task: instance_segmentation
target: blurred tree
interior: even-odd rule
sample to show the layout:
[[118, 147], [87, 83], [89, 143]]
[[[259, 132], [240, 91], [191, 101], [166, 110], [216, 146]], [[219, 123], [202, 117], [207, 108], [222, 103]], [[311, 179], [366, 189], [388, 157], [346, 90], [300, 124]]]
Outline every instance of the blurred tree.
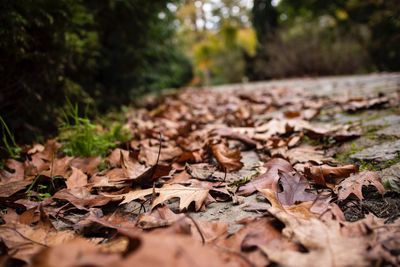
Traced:
[[128, 103], [130, 99], [143, 92], [182, 85], [191, 79], [191, 68], [190, 63], [178, 48], [179, 44], [174, 36], [175, 29], [174, 14], [168, 7], [174, 1], [120, 0], [106, 0], [102, 1], [86, 0], [3, 0], [0, 4], [0, 78], [3, 84], [0, 94], [0, 112], [14, 131], [17, 138], [32, 138], [35, 133], [47, 133], [54, 132], [56, 123], [55, 119], [67, 96], [73, 101], [78, 101], [85, 104], [92, 104], [97, 108], [104, 110]]
[[265, 70], [265, 64], [263, 63], [270, 61], [270, 56], [266, 46], [268, 42], [276, 37], [275, 35], [278, 27], [278, 11], [272, 5], [272, 1], [268, 0], [255, 0], [252, 9], [252, 20], [253, 26], [257, 34], [258, 46], [257, 51], [257, 55], [254, 57], [246, 57], [247, 65], [246, 73], [252, 80], [263, 80], [271, 78]]
[[[250, 55], [254, 55], [256, 44], [256, 37], [254, 31], [250, 26], [249, 13], [249, 7], [244, 1], [238, 0], [223, 0], [219, 1], [203, 0], [196, 1], [184, 1], [178, 10], [177, 16], [180, 23], [180, 29], [179, 34], [185, 45], [184, 46], [187, 54], [191, 56], [194, 64], [194, 69], [196, 76], [192, 84], [203, 84], [203, 85], [224, 83], [241, 82], [245, 77], [245, 58]], [[225, 68], [228, 64], [231, 68]]]
[[254, 0], [254, 2], [252, 10], [252, 14], [253, 18], [252, 17], [253, 26], [257, 34], [257, 37], [260, 44], [264, 44], [267, 42], [267, 38], [271, 37], [275, 32], [278, 26], [278, 13], [276, 9], [272, 5], [272, 1], [262, 0]]
[[[299, 0], [295, 1], [289, 0], [282, 0], [279, 4], [278, 8], [281, 13], [286, 18], [284, 22], [287, 25], [292, 25], [299, 22], [299, 18], [305, 21], [310, 21], [329, 16], [333, 21], [335, 26], [344, 34], [349, 32], [365, 46], [374, 64], [375, 68], [382, 71], [396, 71], [400, 70], [400, 45], [398, 45], [400, 40], [400, 5], [398, 0], [352, 0], [348, 1], [342, 0], [327, 1], [307, 0]], [[367, 32], [363, 31], [365, 28]]]

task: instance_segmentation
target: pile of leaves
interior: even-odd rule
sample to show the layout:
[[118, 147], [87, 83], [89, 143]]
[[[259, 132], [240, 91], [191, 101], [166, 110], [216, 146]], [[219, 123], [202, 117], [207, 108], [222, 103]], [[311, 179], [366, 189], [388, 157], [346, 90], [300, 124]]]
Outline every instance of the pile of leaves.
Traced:
[[[167, 96], [157, 102], [147, 101], [143, 108], [132, 111], [126, 123], [134, 138], [111, 151], [104, 159], [98, 156], [84, 158], [65, 155], [57, 139], [24, 147], [22, 154], [23, 161], [8, 159], [0, 173], [0, 204], [2, 208], [0, 231], [1, 263], [6, 266], [264, 266], [276, 264], [286, 266], [399, 266], [400, 228], [395, 216], [385, 220], [370, 213], [362, 215], [363, 219], [353, 222], [347, 221], [342, 210], [358, 204], [370, 194], [381, 195], [386, 193], [378, 173], [370, 171], [359, 172], [356, 165], [339, 163], [333, 158], [332, 145], [359, 137], [361, 132], [357, 126], [317, 123], [314, 118], [326, 110], [355, 112], [361, 109], [398, 104], [398, 99], [390, 96], [356, 99], [343, 98], [331, 99], [316, 96], [296, 88], [262, 88], [250, 91], [186, 90], [174, 95]], [[255, 211], [251, 215], [236, 222], [242, 226], [232, 232], [229, 224], [216, 218], [206, 221], [193, 219], [193, 213], [206, 211], [215, 201], [241, 205], [242, 210]], [[258, 194], [258, 199], [245, 205], [241, 204], [253, 194]]]

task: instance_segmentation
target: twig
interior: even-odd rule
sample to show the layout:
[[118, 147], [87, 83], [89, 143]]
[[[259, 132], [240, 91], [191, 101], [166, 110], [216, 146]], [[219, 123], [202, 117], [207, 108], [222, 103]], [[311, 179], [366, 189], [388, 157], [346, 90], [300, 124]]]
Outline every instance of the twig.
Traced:
[[224, 178], [223, 180], [225, 183], [227, 175], [227, 170], [228, 169], [224, 168]]
[[160, 158], [162, 143], [162, 136], [160, 131], [159, 133], [159, 148], [157, 158], [155, 164], [153, 165], [153, 169], [150, 176], [150, 179], [152, 179], [154, 175]]
[[144, 212], [146, 212], [146, 209], [144, 204], [148, 201], [152, 199], [148, 199], [146, 200], [142, 203], [140, 203], [141, 207], [140, 205], [139, 214], [140, 214], [143, 207]]
[[[157, 168], [160, 157], [162, 144], [162, 136], [160, 131], [159, 134], [159, 148], [157, 158], [150, 176], [151, 181], [152, 180]], [[156, 196], [155, 187], [155, 182], [153, 181], [153, 191], [151, 196], [151, 200], [150, 203], [152, 204]]]
[[205, 239], [202, 231], [201, 230], [201, 229], [197, 223], [189, 214], [185, 214], [185, 216], [191, 220], [195, 226], [196, 228], [199, 233], [202, 240], [202, 244], [204, 245], [205, 243]]
[[50, 175], [51, 183], [54, 191], [55, 189], [56, 191], [55, 185], [53, 179], [53, 170], [54, 164], [55, 152], [53, 152], [52, 155], [52, 159], [51, 166]]

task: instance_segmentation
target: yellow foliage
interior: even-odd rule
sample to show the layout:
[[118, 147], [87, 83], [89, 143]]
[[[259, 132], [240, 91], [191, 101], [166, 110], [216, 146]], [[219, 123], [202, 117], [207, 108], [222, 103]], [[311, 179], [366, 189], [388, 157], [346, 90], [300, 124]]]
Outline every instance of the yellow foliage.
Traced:
[[245, 50], [247, 54], [251, 56], [255, 56], [256, 52], [257, 44], [257, 39], [256, 34], [253, 28], [243, 28], [245, 29], [240, 29], [237, 38], [237, 42], [240, 47]]

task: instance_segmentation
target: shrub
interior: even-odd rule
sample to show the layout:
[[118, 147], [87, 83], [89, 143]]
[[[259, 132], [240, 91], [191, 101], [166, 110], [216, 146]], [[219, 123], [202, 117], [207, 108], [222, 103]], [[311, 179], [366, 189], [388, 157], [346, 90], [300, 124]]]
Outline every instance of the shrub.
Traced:
[[368, 70], [366, 66], [370, 66], [367, 52], [356, 38], [343, 34], [337, 30], [333, 30], [329, 28], [320, 27], [315, 23], [299, 25], [296, 29], [289, 29], [281, 30], [276, 38], [268, 40], [265, 46], [265, 53], [267, 57], [256, 62], [256, 72], [261, 73], [259, 76], [266, 77], [280, 78], [294, 76], [305, 76], [334, 75], [354, 73], [361, 73]]

